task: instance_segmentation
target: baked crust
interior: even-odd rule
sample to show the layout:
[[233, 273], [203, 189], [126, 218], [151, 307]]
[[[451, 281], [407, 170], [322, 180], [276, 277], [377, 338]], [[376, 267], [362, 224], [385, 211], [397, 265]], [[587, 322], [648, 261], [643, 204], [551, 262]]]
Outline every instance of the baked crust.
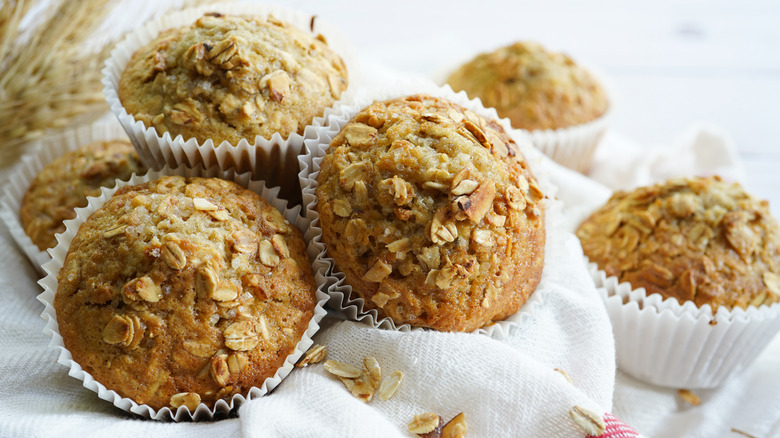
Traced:
[[347, 71], [342, 59], [329, 48], [322, 36], [314, 37], [271, 16], [266, 20], [248, 16], [228, 16], [207, 13], [192, 25], [165, 31], [147, 45], [134, 53], [120, 79], [118, 95], [125, 109], [147, 127], [154, 127], [159, 136], [168, 131], [173, 139], [180, 134], [185, 140], [195, 137], [200, 143], [212, 138], [216, 145], [226, 140], [235, 145], [243, 138], [253, 144], [256, 136], [267, 138], [278, 132], [284, 139], [293, 133], [302, 134], [305, 127], [338, 99], [347, 86]]
[[353, 291], [353, 298], [363, 297], [365, 310], [373, 309], [399, 323], [450, 331], [471, 331], [515, 313], [535, 289], [542, 273], [545, 236], [543, 194], [515, 143], [499, 125], [446, 100], [422, 95], [374, 103], [357, 114], [331, 142], [318, 176], [317, 205], [325, 244]]
[[628, 282], [635, 288], [644, 287], [648, 294], [657, 293], [677, 299], [681, 304], [692, 300], [698, 307], [709, 303], [715, 310], [719, 306], [746, 308], [780, 301], [780, 234], [776, 220], [771, 215], [766, 201], [760, 201], [746, 193], [738, 183], [725, 183], [718, 177], [706, 178], [673, 179], [661, 184], [640, 188], [630, 192], [616, 192], [605, 205], [592, 214], [577, 230], [585, 255], [609, 276], [616, 276], [622, 282]]
[[558, 129], [593, 121], [605, 113], [609, 105], [605, 92], [596, 79], [566, 55], [547, 51], [541, 45], [530, 42], [517, 42], [492, 52], [481, 54], [462, 66], [449, 77], [448, 82], [455, 91], [465, 90], [471, 98], [480, 98], [485, 106], [495, 108], [500, 116], [509, 118], [513, 127], [529, 130]]
[[315, 285], [301, 232], [282, 217], [281, 213], [256, 194], [231, 182], [213, 178], [164, 177], [148, 183], [122, 188], [84, 222], [73, 240], [58, 278], [59, 284], [54, 304], [64, 344], [76, 362], [102, 384], [124, 396], [155, 408], [197, 405], [194, 400], [210, 405], [239, 393], [246, 395], [252, 386], [261, 386], [265, 378], [273, 376], [305, 333], [316, 305]]

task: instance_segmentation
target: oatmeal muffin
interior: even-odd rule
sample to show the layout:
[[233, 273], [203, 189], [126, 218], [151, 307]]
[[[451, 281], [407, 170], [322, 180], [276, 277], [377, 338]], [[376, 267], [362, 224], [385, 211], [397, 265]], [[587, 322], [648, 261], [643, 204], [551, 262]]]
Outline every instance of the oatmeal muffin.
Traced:
[[235, 145], [244, 137], [252, 144], [256, 136], [267, 138], [278, 132], [284, 139], [293, 133], [302, 134], [306, 125], [336, 101], [347, 86], [347, 72], [343, 60], [329, 48], [323, 37], [315, 37], [271, 17], [264, 19], [247, 16], [227, 16], [210, 12], [189, 26], [165, 31], [147, 45], [135, 52], [120, 78], [118, 95], [124, 108], [147, 127], [154, 127], [159, 136], [168, 131], [173, 139], [180, 134], [185, 139], [196, 138], [200, 143], [212, 138], [216, 145], [225, 140]]
[[448, 331], [471, 331], [515, 313], [535, 289], [542, 273], [545, 236], [543, 195], [517, 146], [498, 123], [483, 118], [447, 100], [419, 95], [374, 103], [357, 114], [331, 142], [317, 178], [317, 206], [325, 245], [354, 292], [352, 298], [363, 298], [365, 310], [373, 309], [399, 323]]
[[83, 223], [72, 242], [58, 278], [59, 285], [54, 301], [60, 333], [75, 362], [109, 389], [151, 408], [188, 406], [192, 411], [199, 402], [209, 405], [238, 393], [246, 395], [251, 387], [260, 386], [266, 378], [273, 376], [305, 333], [316, 304], [314, 281], [302, 234], [260, 196], [233, 183], [215, 178], [164, 177], [148, 183], [122, 188]]
[[517, 42], [492, 52], [481, 54], [455, 71], [447, 81], [455, 91], [465, 90], [471, 98], [480, 98], [485, 106], [495, 108], [500, 116], [510, 118], [513, 127], [528, 130], [558, 129], [589, 122], [603, 115], [609, 106], [605, 92], [595, 78], [566, 55], [547, 51], [541, 45], [530, 42]]
[[577, 232], [586, 255], [610, 276], [616, 276], [622, 282], [629, 282], [633, 288], [645, 288], [648, 294], [655, 293], [674, 298], [681, 304], [690, 300], [698, 306], [710, 304], [714, 310], [719, 306], [747, 308], [780, 301], [780, 232], [776, 221], [771, 215], [766, 201], [759, 201], [745, 192], [739, 184], [722, 182], [718, 177], [706, 178], [674, 179], [661, 184], [637, 189], [631, 192], [618, 192], [602, 207], [581, 224]]
[[20, 209], [20, 220], [26, 233], [37, 247], [42, 251], [57, 245], [55, 234], [63, 232], [65, 228], [63, 221], [76, 218], [75, 209], [87, 206], [87, 197], [100, 195], [102, 187], [114, 187], [116, 180], [128, 180], [133, 173], [139, 174], [145, 172], [146, 168], [140, 161], [132, 145], [127, 140], [96, 141], [74, 151], [68, 152], [42, 169], [36, 176], [24, 195]]

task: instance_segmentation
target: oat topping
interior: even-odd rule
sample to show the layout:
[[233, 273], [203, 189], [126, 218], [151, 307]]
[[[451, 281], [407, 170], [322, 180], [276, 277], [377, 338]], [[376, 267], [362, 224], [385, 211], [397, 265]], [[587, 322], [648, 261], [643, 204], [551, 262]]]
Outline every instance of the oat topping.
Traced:
[[[82, 224], [72, 242], [60, 275], [54, 304], [63, 341], [77, 363], [103, 385], [125, 397], [158, 409], [185, 405], [193, 409], [201, 402], [212, 408], [219, 399], [246, 393], [276, 373], [308, 328], [316, 304], [315, 285], [303, 235], [263, 198], [231, 182], [213, 178], [189, 178], [166, 176], [141, 185], [123, 187]], [[103, 233], [117, 224], [125, 226], [124, 238], [105, 239]], [[217, 222], [211, 213], [219, 210], [230, 215]], [[274, 267], [261, 261], [264, 254], [273, 259]]]
[[[515, 143], [499, 125], [447, 101], [427, 96], [411, 96], [384, 102], [377, 102], [358, 113], [333, 140], [323, 160], [318, 178], [317, 198], [324, 243], [355, 293], [364, 299], [366, 307], [375, 309], [399, 322], [450, 330], [472, 330], [492, 320], [509, 314], [526, 299], [538, 282], [543, 254], [543, 195]], [[435, 320], [437, 311], [452, 312], [453, 321]], [[462, 293], [479, 295], [478, 299], [468, 297], [456, 302], [450, 298]], [[490, 288], [493, 299], [483, 300], [485, 288]], [[508, 294], [503, 292], [510, 289], [522, 292]], [[414, 294], [426, 296], [419, 302]]]
[[767, 305], [780, 301], [778, 274], [780, 270], [780, 231], [766, 204], [750, 196], [737, 184], [728, 183], [715, 178], [673, 179], [661, 184], [637, 189], [632, 192], [616, 192], [608, 202], [581, 225], [577, 231], [586, 255], [610, 276], [617, 276], [621, 282], [628, 282], [635, 288], [644, 287], [648, 293], [659, 293], [666, 297], [673, 297], [681, 303], [692, 300], [698, 307], [708, 303], [715, 308], [722, 305], [728, 308]]
[[441, 417], [433, 412], [429, 412], [419, 415], [415, 415], [414, 419], [408, 424], [408, 431], [419, 435], [428, 433], [433, 431], [441, 424]]
[[300, 361], [295, 366], [302, 367], [306, 367], [311, 364], [319, 363], [326, 357], [328, 352], [327, 347], [319, 344], [314, 344], [304, 355]]
[[173, 139], [180, 134], [186, 139], [197, 138], [201, 143], [214, 138], [217, 145], [224, 139], [235, 145], [243, 138], [252, 143], [257, 135], [268, 139], [277, 132], [285, 138], [294, 133], [303, 134], [304, 128], [336, 101], [347, 87], [348, 76], [343, 61], [323, 40], [270, 17], [263, 19], [257, 17], [224, 15], [220, 17], [203, 16], [191, 25], [165, 31], [134, 54], [120, 79], [118, 94], [123, 105], [134, 118], [156, 129], [158, 136], [168, 132]]
[[602, 435], [606, 430], [606, 424], [601, 416], [590, 410], [579, 406], [574, 406], [568, 413], [576, 425], [587, 435], [596, 436]]
[[678, 394], [682, 400], [693, 406], [699, 406], [701, 403], [701, 398], [691, 391], [687, 389], [678, 389]]

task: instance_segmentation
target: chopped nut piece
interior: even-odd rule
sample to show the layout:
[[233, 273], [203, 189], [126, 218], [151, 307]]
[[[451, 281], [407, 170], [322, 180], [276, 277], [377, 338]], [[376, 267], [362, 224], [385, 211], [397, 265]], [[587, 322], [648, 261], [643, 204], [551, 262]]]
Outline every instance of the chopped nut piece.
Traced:
[[198, 296], [203, 298], [212, 296], [216, 288], [219, 281], [218, 276], [215, 270], [208, 266], [202, 266], [197, 269], [196, 285], [196, 289]]
[[373, 390], [377, 389], [381, 380], [381, 368], [377, 360], [372, 356], [368, 355], [364, 357], [363, 364], [362, 375], [365, 380], [370, 384]]
[[763, 275], [763, 281], [770, 293], [774, 295], [776, 300], [780, 300], [780, 275], [774, 273], [769, 271], [765, 271]]
[[102, 335], [104, 342], [111, 344], [121, 344], [121, 346], [127, 346], [132, 342], [134, 328], [131, 320], [127, 316], [119, 315], [115, 315], [104, 328]]
[[369, 170], [368, 164], [360, 162], [362, 163], [354, 163], [341, 170], [340, 174], [339, 185], [346, 191], [352, 191], [357, 181], [364, 181], [368, 180]]
[[253, 254], [258, 248], [257, 235], [249, 229], [243, 228], [232, 233], [231, 237], [233, 238], [233, 249], [238, 252], [249, 254]]
[[311, 364], [318, 363], [322, 361], [327, 355], [328, 350], [326, 346], [315, 344], [305, 353], [303, 357], [295, 366], [301, 367], [305, 367]]
[[464, 412], [461, 412], [452, 419], [443, 427], [442, 431], [441, 438], [464, 438], [467, 431], [467, 426]]
[[505, 197], [510, 208], [517, 211], [523, 211], [526, 206], [526, 201], [522, 193], [519, 188], [512, 186], [506, 187]]
[[480, 184], [476, 181], [467, 179], [462, 181], [456, 186], [452, 189], [451, 193], [456, 196], [463, 195], [471, 194]]
[[286, 258], [290, 257], [290, 252], [285, 240], [284, 236], [279, 234], [275, 234], [272, 238], [272, 243], [273, 247], [278, 254], [282, 258]]
[[255, 329], [259, 332], [265, 341], [270, 342], [272, 340], [268, 326], [268, 323], [266, 317], [261, 315], [256, 325], [255, 324]]
[[371, 297], [371, 301], [375, 303], [378, 307], [383, 308], [391, 298], [390, 296], [384, 293], [376, 293]]
[[172, 269], [177, 270], [181, 270], [186, 267], [187, 259], [185, 252], [178, 244], [175, 239], [168, 238], [166, 234], [166, 238], [163, 238], [163, 245], [160, 251], [160, 255], [163, 261]]
[[267, 266], [274, 267], [278, 265], [280, 261], [280, 257], [275, 251], [271, 242], [267, 240], [262, 240], [259, 245], [259, 254], [260, 260], [263, 264]]
[[273, 102], [283, 102], [286, 96], [290, 95], [290, 86], [291, 84], [289, 74], [283, 70], [278, 70], [268, 75], [265, 79], [269, 92], [269, 96]]
[[403, 380], [404, 374], [399, 370], [395, 370], [391, 375], [385, 378], [382, 382], [379, 388], [377, 393], [377, 397], [381, 400], [385, 401], [393, 397]]
[[259, 341], [255, 332], [251, 321], [241, 321], [230, 324], [223, 332], [225, 340], [225, 345], [229, 348], [235, 351], [248, 351], [255, 347]]
[[124, 233], [128, 225], [122, 224], [115, 226], [108, 230], [103, 233], [103, 237], [106, 238], [110, 238]]
[[350, 204], [347, 200], [339, 199], [333, 201], [332, 206], [334, 212], [337, 216], [342, 217], [349, 217], [352, 212], [352, 208]]
[[585, 408], [578, 406], [574, 406], [569, 412], [570, 416], [576, 425], [584, 432], [589, 435], [596, 436], [602, 435], [606, 430], [606, 424], [601, 416]]
[[409, 251], [411, 248], [411, 239], [407, 238], [403, 238], [392, 242], [386, 245], [387, 249], [392, 253], [405, 252]]
[[347, 141], [351, 146], [359, 148], [364, 148], [372, 145], [377, 133], [377, 129], [368, 125], [357, 123], [351, 123], [344, 127], [344, 134]]
[[230, 377], [230, 374], [227, 362], [228, 355], [223, 353], [224, 354], [218, 354], [211, 358], [210, 363], [210, 373], [215, 382], [222, 387], [226, 386], [227, 382]]
[[191, 412], [194, 412], [199, 404], [200, 404], [201, 398], [199, 394], [192, 392], [184, 392], [172, 395], [169, 403], [171, 407], [176, 408], [183, 406], [187, 407]]
[[425, 264], [428, 269], [438, 269], [440, 266], [440, 252], [438, 247], [433, 246], [422, 248], [417, 256], [418, 259]]
[[698, 406], [702, 403], [700, 397], [695, 394], [687, 389], [679, 389], [678, 393], [681, 399], [690, 404], [694, 406]]
[[361, 374], [361, 370], [349, 364], [342, 362], [333, 360], [329, 360], [324, 363], [325, 370], [337, 376], [352, 379], [358, 378]]
[[363, 280], [371, 282], [380, 282], [389, 275], [392, 271], [392, 266], [380, 259], [378, 259], [374, 264], [363, 276]]
[[458, 234], [457, 225], [448, 219], [447, 208], [442, 206], [435, 214], [430, 226], [430, 237], [433, 244], [442, 245], [448, 242], [453, 242], [456, 238]]
[[391, 180], [391, 184], [394, 202], [399, 206], [407, 205], [411, 202], [414, 197], [414, 190], [412, 186], [401, 178], [397, 176], [393, 176]]
[[431, 432], [439, 426], [441, 422], [441, 418], [436, 414], [432, 412], [422, 414], [414, 416], [414, 418], [408, 425], [408, 430], [413, 433], [419, 434], [423, 434]]
[[474, 242], [480, 245], [489, 247], [495, 245], [495, 240], [493, 239], [493, 235], [489, 230], [483, 229], [477, 229], [472, 232], [472, 238]]
[[479, 186], [468, 198], [468, 204], [462, 207], [459, 205], [468, 218], [475, 223], [479, 223], [492, 206], [495, 194], [495, 184], [492, 179], [488, 179]]
[[428, 272], [428, 273], [426, 277], [425, 284], [429, 286], [435, 286], [437, 283], [437, 278], [439, 274], [440, 270], [438, 269], [433, 269]]
[[208, 200], [204, 198], [193, 198], [193, 204], [195, 209], [202, 211], [211, 211], [216, 210], [220, 207]]
[[157, 284], [149, 276], [145, 276], [136, 280], [135, 287], [139, 297], [148, 302], [158, 302], [162, 297], [162, 291], [161, 287]]

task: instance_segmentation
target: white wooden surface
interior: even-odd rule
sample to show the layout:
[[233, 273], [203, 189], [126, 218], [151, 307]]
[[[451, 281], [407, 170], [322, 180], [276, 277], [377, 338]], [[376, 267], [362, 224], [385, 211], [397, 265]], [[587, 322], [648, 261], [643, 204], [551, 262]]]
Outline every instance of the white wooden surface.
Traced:
[[774, 215], [780, 218], [780, 1], [673, 1], [633, 2], [617, 1], [585, 2], [574, 0], [536, 1], [495, 1], [399, 0], [380, 2], [291, 0], [273, 2], [317, 14], [343, 31], [362, 57], [398, 69], [432, 77], [476, 54], [518, 40], [536, 40], [552, 49], [563, 51], [603, 70], [618, 98], [614, 129], [649, 148], [662, 145], [692, 123], [705, 121], [723, 128], [732, 136], [747, 170], [746, 186], [749, 191], [770, 202]]

